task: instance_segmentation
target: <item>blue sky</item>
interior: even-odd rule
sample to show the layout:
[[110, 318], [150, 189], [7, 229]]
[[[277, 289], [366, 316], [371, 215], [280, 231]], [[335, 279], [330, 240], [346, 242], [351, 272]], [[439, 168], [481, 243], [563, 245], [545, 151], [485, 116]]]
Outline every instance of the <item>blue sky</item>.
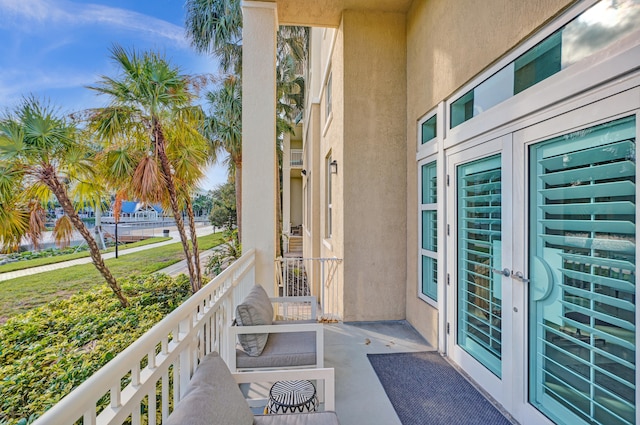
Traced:
[[[113, 0], [109, 1], [33, 0], [0, 0], [0, 108], [4, 110], [15, 106], [23, 96], [32, 94], [50, 101], [64, 112], [71, 112], [87, 108], [104, 106], [108, 100], [85, 87], [95, 83], [101, 75], [116, 76], [116, 69], [109, 55], [109, 49], [115, 42], [128, 49], [160, 51], [186, 74], [217, 73], [217, 63], [209, 57], [199, 55], [192, 50], [184, 34], [184, 0]], [[211, 168], [201, 186], [207, 190], [226, 181], [226, 168], [217, 166]]]

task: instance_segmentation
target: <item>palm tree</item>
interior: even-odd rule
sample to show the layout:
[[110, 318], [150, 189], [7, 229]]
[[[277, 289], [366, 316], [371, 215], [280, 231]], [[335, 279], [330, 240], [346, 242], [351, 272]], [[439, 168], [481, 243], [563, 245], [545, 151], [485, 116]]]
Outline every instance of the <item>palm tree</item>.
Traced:
[[228, 75], [217, 90], [208, 92], [206, 98], [210, 107], [210, 114], [206, 120], [204, 133], [208, 137], [215, 152], [226, 152], [228, 156], [226, 161], [231, 175], [235, 183], [236, 195], [236, 220], [240, 239], [242, 234], [241, 212], [242, 204], [242, 100], [240, 79], [233, 75]]
[[[116, 45], [111, 50], [111, 56], [122, 73], [116, 79], [104, 76], [97, 84], [88, 88], [110, 97], [111, 102], [109, 106], [92, 111], [90, 117], [91, 127], [100, 138], [106, 142], [105, 152], [114, 182], [120, 184], [127, 181], [130, 192], [143, 202], [153, 203], [167, 200], [174, 216], [187, 262], [192, 289], [195, 293], [201, 286], [200, 272], [196, 265], [199, 254], [195, 229], [191, 228], [193, 249], [193, 256], [186, 234], [180, 206], [180, 190], [176, 184], [179, 178], [176, 165], [171, 160], [171, 151], [175, 152], [177, 141], [183, 136], [193, 140], [198, 138], [202, 118], [191, 104], [195, 96], [193, 90], [199, 81], [182, 74], [179, 68], [173, 66], [161, 55], [151, 52], [138, 53], [134, 50], [128, 51]], [[194, 162], [189, 165], [194, 170], [201, 170], [205, 164]], [[185, 134], [185, 128], [193, 128], [191, 132]]]
[[203, 136], [203, 129], [201, 125], [196, 127], [193, 123], [204, 123], [204, 115], [200, 107], [184, 108], [179, 111], [178, 117], [173, 126], [167, 128], [167, 139], [173, 142], [168, 145], [168, 154], [174, 170], [174, 176], [178, 184], [180, 198], [186, 209], [194, 252], [194, 264], [198, 285], [202, 288], [202, 277], [193, 203], [193, 197], [197, 184], [204, 176], [204, 165], [216, 161], [216, 153], [211, 151], [211, 147], [207, 138]]
[[193, 48], [200, 53], [212, 54], [220, 60], [220, 64], [224, 73], [231, 73], [240, 76], [242, 67], [242, 14], [239, 0], [186, 0], [185, 6], [186, 10], [186, 18], [185, 25], [187, 37], [190, 41]]
[[276, 98], [277, 130], [278, 134], [290, 133], [294, 130], [291, 125], [302, 112], [304, 107], [305, 81], [302, 75], [308, 52], [309, 32], [308, 27], [292, 26], [281, 26], [278, 31], [276, 58]]
[[[48, 199], [51, 193], [56, 197], [68, 219], [79, 232], [87, 243], [94, 265], [102, 275], [117, 297], [123, 307], [128, 306], [128, 302], [116, 280], [104, 263], [98, 245], [76, 211], [69, 191], [79, 193], [83, 190], [76, 188], [84, 182], [95, 181], [92, 159], [94, 155], [87, 143], [80, 143], [76, 126], [64, 118], [56, 116], [55, 111], [49, 104], [43, 104], [34, 97], [24, 98], [13, 114], [8, 113], [0, 119], [0, 168], [3, 176], [0, 185], [0, 200], [11, 209], [1, 214], [3, 244], [10, 243], [15, 244], [17, 235], [22, 231], [31, 236], [32, 240], [38, 239], [43, 226], [42, 206]], [[7, 192], [11, 188], [15, 192]]]

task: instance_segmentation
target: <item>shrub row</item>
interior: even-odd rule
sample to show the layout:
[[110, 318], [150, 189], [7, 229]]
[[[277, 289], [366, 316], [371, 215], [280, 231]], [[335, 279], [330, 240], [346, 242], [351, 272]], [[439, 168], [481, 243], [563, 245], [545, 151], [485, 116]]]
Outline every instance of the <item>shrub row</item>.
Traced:
[[38, 251], [25, 251], [8, 254], [4, 256], [0, 261], [0, 265], [4, 262], [11, 262], [16, 261], [29, 260], [39, 258], [50, 257], [62, 255], [72, 254], [78, 252], [87, 251], [88, 247], [85, 245], [77, 247], [76, 246], [63, 249], [55, 248], [49, 248]]
[[189, 297], [189, 281], [183, 274], [176, 279], [160, 274], [147, 276], [133, 276], [120, 282], [132, 306], [123, 310], [106, 285], [93, 291], [76, 295], [68, 299], [55, 301], [10, 319], [0, 329], [0, 425], [28, 424], [56, 403]]

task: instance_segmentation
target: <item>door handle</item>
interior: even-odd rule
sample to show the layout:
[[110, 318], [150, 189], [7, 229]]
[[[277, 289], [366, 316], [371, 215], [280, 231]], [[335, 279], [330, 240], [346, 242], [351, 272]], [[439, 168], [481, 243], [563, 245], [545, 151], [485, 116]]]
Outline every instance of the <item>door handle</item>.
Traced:
[[530, 281], [530, 279], [524, 277], [523, 273], [519, 271], [511, 274], [512, 278], [514, 278], [524, 283], [529, 283]]
[[493, 268], [491, 269], [493, 273], [500, 274], [506, 277], [508, 277], [512, 275], [511, 271], [507, 268], [505, 268], [502, 270], [501, 270]]

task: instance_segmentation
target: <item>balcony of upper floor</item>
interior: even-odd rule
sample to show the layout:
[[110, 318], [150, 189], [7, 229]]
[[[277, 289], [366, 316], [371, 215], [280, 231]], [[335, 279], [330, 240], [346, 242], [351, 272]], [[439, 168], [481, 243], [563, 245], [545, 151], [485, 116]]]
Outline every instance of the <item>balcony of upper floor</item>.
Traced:
[[297, 149], [293, 148], [291, 149], [290, 150], [290, 167], [292, 170], [297, 169], [302, 169], [303, 167], [303, 149]]
[[[162, 424], [167, 422], [177, 406], [185, 399], [199, 364], [213, 352], [218, 352], [231, 371], [236, 370], [236, 331], [231, 332], [236, 307], [255, 286], [256, 251], [250, 250], [240, 258], [73, 391], [36, 420], [35, 425], [71, 425]], [[307, 376], [316, 383], [318, 394], [322, 394], [319, 410], [334, 410], [341, 425], [400, 425], [401, 421], [381, 382], [368, 357], [373, 354], [415, 353], [435, 350], [406, 321], [391, 321], [344, 323], [339, 320], [340, 300], [335, 292], [341, 287], [337, 271], [342, 262], [335, 259], [279, 259], [280, 265], [277, 269], [282, 278], [275, 278], [273, 291], [278, 295], [274, 317], [303, 317], [316, 309], [315, 304], [304, 304], [300, 308], [286, 302], [286, 297], [305, 300], [320, 290], [318, 308], [322, 318], [314, 326], [322, 329], [318, 352], [323, 354], [316, 368], [234, 372], [233, 377], [240, 387], [254, 413], [262, 413], [270, 396], [269, 389], [282, 375], [287, 380]], [[211, 400], [196, 403], [195, 408], [210, 408]], [[258, 376], [257, 384], [246, 384], [251, 376]], [[397, 380], [404, 381], [402, 370], [398, 370]], [[315, 274], [323, 277], [321, 281], [312, 281]], [[411, 403], [423, 403], [418, 398]], [[324, 385], [318, 383], [325, 378]]]

